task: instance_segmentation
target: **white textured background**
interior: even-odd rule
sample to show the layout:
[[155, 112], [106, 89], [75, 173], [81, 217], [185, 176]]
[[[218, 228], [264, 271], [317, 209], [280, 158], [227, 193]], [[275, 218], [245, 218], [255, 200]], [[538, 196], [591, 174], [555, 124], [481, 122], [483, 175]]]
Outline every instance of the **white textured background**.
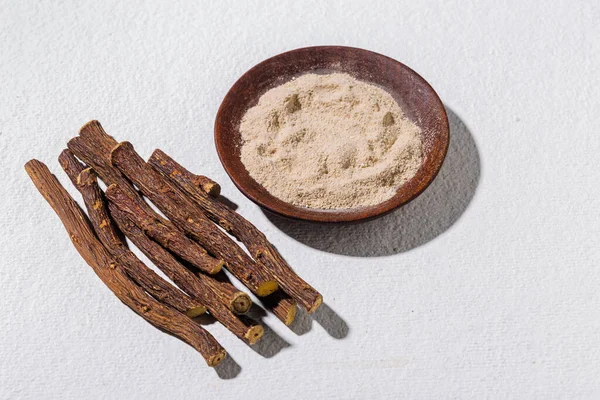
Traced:
[[[1, 1], [0, 6], [0, 227], [0, 398], [204, 398], [233, 399], [276, 398], [435, 398], [600, 399], [600, 8], [596, 1], [503, 1], [275, 2]], [[99, 119], [110, 134], [132, 141], [145, 158], [158, 146], [194, 171], [202, 172], [223, 183], [223, 193], [239, 204], [242, 213], [262, 228], [301, 275], [323, 292], [327, 304], [313, 319], [302, 317], [293, 334], [271, 315], [264, 320], [272, 329], [262, 345], [252, 350], [216, 324], [207, 326], [228, 350], [233, 361], [216, 371], [206, 367], [200, 355], [183, 343], [155, 329], [121, 305], [78, 256], [58, 220], [28, 180], [22, 165], [33, 156], [47, 163], [64, 183], [69, 183], [55, 159], [69, 138], [89, 119]], [[226, 91], [243, 72], [267, 57], [298, 47], [323, 44], [351, 45], [383, 53], [411, 66], [433, 85], [449, 110], [453, 141], [441, 175], [421, 198], [392, 215], [366, 225], [335, 229], [300, 226], [267, 217], [235, 189], [220, 166], [212, 141], [213, 118]]]

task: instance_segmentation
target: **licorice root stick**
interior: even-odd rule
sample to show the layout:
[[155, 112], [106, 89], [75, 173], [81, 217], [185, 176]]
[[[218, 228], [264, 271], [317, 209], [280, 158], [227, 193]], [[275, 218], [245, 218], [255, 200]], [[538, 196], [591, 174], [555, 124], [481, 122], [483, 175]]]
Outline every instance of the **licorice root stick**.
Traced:
[[150, 158], [148, 163], [165, 178], [181, 189], [197, 204], [201, 207], [207, 217], [216, 223], [243, 243], [257, 262], [272, 272], [281, 288], [310, 313], [314, 312], [322, 302], [322, 296], [311, 286], [296, 274], [262, 232], [246, 219], [217, 200], [209, 196], [195, 184], [196, 176], [182, 166], [162, 151], [157, 149]]
[[141, 229], [149, 236], [168, 249], [197, 268], [208, 273], [213, 274], [220, 271], [224, 263], [223, 261], [212, 257], [200, 246], [195, 242], [189, 238], [180, 230], [170, 225], [164, 224], [141, 205], [142, 200], [139, 196], [135, 196], [125, 190], [119, 185], [113, 185], [108, 186], [105, 194], [109, 201], [115, 204], [124, 213]]
[[97, 238], [90, 225], [88, 218], [45, 165], [37, 160], [31, 160], [24, 167], [36, 187], [57, 214], [68, 233], [73, 244], [78, 252], [108, 288], [126, 305], [143, 318], [153, 325], [181, 339], [199, 351], [209, 366], [216, 366], [225, 358], [226, 352], [214, 338], [198, 324], [174, 309], [154, 299], [129, 278], [118, 261], [112, 257]]
[[225, 304], [229, 307], [231, 311], [237, 314], [245, 314], [250, 308], [252, 304], [252, 300], [248, 294], [238, 289], [232, 284], [224, 273], [224, 271], [214, 275], [208, 275], [200, 272], [198, 275], [205, 283], [221, 300]]
[[[129, 219], [129, 215], [121, 210], [117, 203], [112, 202], [112, 198], [108, 196], [111, 201], [109, 208], [112, 216], [120, 228], [155, 264], [161, 270], [178, 286], [193, 298], [206, 305], [207, 309], [217, 320], [238, 337], [250, 344], [256, 343], [264, 334], [264, 328], [245, 316], [236, 316], [221, 300], [204, 281], [174, 259], [175, 258], [159, 245], [153, 246], [140, 229], [135, 230], [136, 224]], [[115, 186], [111, 186], [107, 192]]]
[[261, 265], [256, 263], [228, 236], [206, 218], [203, 211], [184, 194], [145, 162], [135, 151], [132, 144], [128, 142], [121, 142], [111, 152], [111, 162], [130, 180], [137, 186], [144, 195], [148, 198], [177, 226], [188, 234], [214, 255], [226, 261], [225, 267], [255, 294], [262, 297], [270, 294], [277, 289], [278, 285], [271, 272], [267, 270]]
[[[138, 248], [161, 270], [174, 271], [180, 270], [186, 268], [160, 245], [147, 236], [134, 222], [129, 219], [128, 214], [119, 209], [117, 205], [111, 205], [112, 213], [120, 229], [131, 241]], [[235, 313], [240, 314], [246, 313], [252, 304], [251, 298], [245, 293], [236, 288], [222, 277], [225, 273], [221, 272], [215, 276], [199, 273], [199, 277], [229, 309]]]
[[264, 306], [269, 310], [287, 326], [290, 326], [293, 322], [295, 318], [297, 309], [297, 303], [288, 294], [281, 290], [279, 290], [266, 297], [260, 299]]
[[69, 150], [64, 150], [59, 157], [59, 163], [83, 198], [90, 219], [95, 232], [101, 242], [111, 255], [118, 260], [131, 278], [141, 287], [158, 300], [193, 318], [205, 313], [207, 309], [197, 301], [192, 299], [166, 281], [149, 268], [130, 251], [121, 237], [109, 214], [106, 203], [97, 182], [94, 172], [82, 165]]
[[79, 132], [80, 136], [72, 138], [67, 145], [68, 147], [77, 157], [94, 170], [94, 171], [107, 186], [114, 184], [118, 184], [121, 188], [139, 200], [142, 207], [156, 219], [165, 225], [175, 228], [172, 223], [154, 211], [141, 197], [137, 191], [129, 181], [123, 176], [119, 170], [111, 165], [110, 160], [110, 152], [113, 147], [118, 144], [115, 139], [105, 133], [98, 121], [90, 121], [81, 128]]
[[[104, 158], [108, 161], [110, 152], [118, 143], [114, 138], [106, 133], [99, 122], [96, 120], [92, 120], [85, 124], [80, 130], [79, 135], [86, 140], [101, 145], [105, 156]], [[205, 176], [199, 175], [195, 175], [194, 183], [211, 196], [218, 197], [220, 193], [221, 189], [220, 185], [216, 182]], [[120, 183], [118, 182], [106, 182], [107, 186], [113, 183]]]

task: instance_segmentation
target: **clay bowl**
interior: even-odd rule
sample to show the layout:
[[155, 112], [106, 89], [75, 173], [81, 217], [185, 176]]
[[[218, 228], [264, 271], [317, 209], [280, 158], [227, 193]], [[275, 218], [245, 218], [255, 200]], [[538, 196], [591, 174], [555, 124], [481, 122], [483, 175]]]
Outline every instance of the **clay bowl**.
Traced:
[[[298, 49], [277, 55], [262, 62], [248, 71], [234, 84], [225, 97], [217, 113], [215, 124], [215, 140], [217, 152], [226, 171], [234, 183], [244, 195], [261, 207], [273, 213], [293, 219], [320, 222], [356, 222], [381, 216], [409, 202], [423, 192], [436, 176], [446, 155], [449, 141], [449, 124], [443, 104], [431, 86], [418, 74], [403, 64], [381, 54], [355, 48], [336, 46], [318, 46]], [[398, 189], [395, 196], [380, 204], [361, 208], [338, 210], [310, 209], [289, 204], [273, 196], [250, 176], [240, 158], [241, 136], [239, 132], [240, 121], [247, 110], [257, 104], [259, 97], [272, 87], [280, 85], [294, 77], [311, 72], [344, 72], [360, 80], [375, 84], [387, 90], [399, 104], [409, 119], [422, 128], [424, 161], [415, 176]]]

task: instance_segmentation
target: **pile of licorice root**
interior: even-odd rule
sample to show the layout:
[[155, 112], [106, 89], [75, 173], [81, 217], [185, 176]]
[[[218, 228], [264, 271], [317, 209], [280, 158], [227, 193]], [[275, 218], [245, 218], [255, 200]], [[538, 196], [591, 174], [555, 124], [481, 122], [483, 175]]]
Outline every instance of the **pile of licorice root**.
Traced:
[[[59, 156], [60, 164], [83, 198], [87, 216], [42, 161], [30, 160], [25, 167], [34, 184], [60, 218], [78, 252], [110, 290], [125, 304], [151, 324], [183, 340], [200, 352], [209, 366], [216, 366], [225, 358], [226, 352], [210, 333], [192, 319], [207, 312], [239, 338], [251, 345], [262, 337], [264, 330], [261, 325], [244, 314], [251, 308], [252, 301], [248, 294], [233, 285], [221, 268], [226, 269], [258, 297], [269, 310], [288, 326], [293, 322], [298, 304], [312, 314], [320, 305], [323, 297], [294, 272], [274, 247], [256, 227], [220, 200], [220, 186], [209, 178], [191, 173], [159, 149], [155, 151], [147, 162], [140, 157], [129, 142], [118, 142], [106, 133], [97, 121], [91, 121], [82, 127], [78, 136], [70, 140], [67, 148]], [[142, 262], [128, 247], [125, 236], [175, 284], [171, 284]], [[107, 185], [104, 193], [97, 182], [98, 177]], [[165, 217], [157, 213], [145, 200], [149, 200]]]

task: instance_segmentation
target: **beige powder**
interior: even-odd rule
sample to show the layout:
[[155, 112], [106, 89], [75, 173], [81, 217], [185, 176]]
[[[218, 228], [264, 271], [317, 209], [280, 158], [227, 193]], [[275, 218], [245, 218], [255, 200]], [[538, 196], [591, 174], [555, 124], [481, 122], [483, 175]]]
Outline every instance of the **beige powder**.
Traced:
[[284, 201], [300, 206], [323, 209], [341, 209], [375, 205], [392, 197], [400, 186], [417, 173], [422, 161], [422, 147], [420, 128], [407, 119], [399, 106], [389, 93], [378, 87], [355, 79], [347, 74], [334, 73], [325, 75], [307, 74], [267, 91], [259, 100], [257, 105], [249, 109], [243, 117], [240, 128], [242, 138], [241, 159], [251, 176], [272, 194]]

